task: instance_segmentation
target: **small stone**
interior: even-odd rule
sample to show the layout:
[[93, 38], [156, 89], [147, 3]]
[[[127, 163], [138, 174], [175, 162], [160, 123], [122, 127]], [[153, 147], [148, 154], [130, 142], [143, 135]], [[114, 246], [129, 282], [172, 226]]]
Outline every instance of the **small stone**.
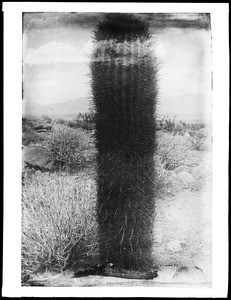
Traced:
[[176, 267], [168, 266], [162, 266], [158, 271], [158, 277], [153, 280], [156, 282], [164, 283], [168, 282], [167, 283], [171, 282], [172, 279], [176, 270]]
[[181, 252], [182, 250], [182, 246], [180, 241], [175, 240], [170, 242], [169, 242], [167, 247], [168, 247], [169, 250], [173, 252]]
[[154, 238], [154, 243], [159, 244], [161, 244], [163, 239], [163, 238], [161, 234], [156, 234]]
[[48, 163], [45, 167], [45, 168], [49, 170], [53, 170], [54, 166], [54, 162], [52, 161]]
[[178, 174], [178, 178], [185, 184], [189, 184], [195, 182], [195, 178], [189, 173], [187, 171], [183, 171], [179, 173]]
[[174, 172], [177, 174], [183, 171], [188, 172], [190, 168], [187, 166], [182, 165], [177, 167], [174, 169]]
[[181, 245], [184, 250], [188, 245], [186, 242], [181, 242]]
[[194, 168], [193, 167], [192, 174], [194, 177], [194, 178], [198, 179], [203, 178], [207, 176], [211, 175], [212, 171], [212, 166], [210, 162], [206, 162], [202, 163], [198, 166]]
[[23, 153], [22, 158], [23, 163], [25, 163], [33, 167], [46, 168], [46, 166], [49, 162], [50, 160], [48, 156], [47, 150], [40, 146], [27, 146], [29, 147], [25, 147], [22, 151]]
[[46, 150], [41, 147], [33, 146], [29, 147], [27, 147], [23, 149], [23, 161], [34, 166], [38, 166], [42, 165], [44, 166], [48, 161]]
[[188, 282], [186, 283], [193, 282], [199, 282], [204, 281], [204, 279], [203, 272], [200, 270], [194, 267], [190, 267], [184, 266], [183, 267], [179, 267], [176, 271], [173, 277], [173, 280], [180, 283], [181, 282]]
[[22, 170], [23, 170], [27, 167], [27, 163], [23, 161], [22, 162]]
[[212, 263], [210, 257], [209, 257], [204, 253], [200, 253], [200, 254], [196, 256], [193, 260], [193, 263], [196, 268], [201, 270], [205, 272], [206, 273], [208, 273], [209, 268], [211, 268]]
[[178, 178], [177, 173], [176, 175], [175, 171], [171, 170], [169, 171], [168, 172], [169, 176], [174, 178]]
[[45, 124], [41, 123], [40, 124], [36, 124], [32, 127], [37, 131], [38, 130], [51, 130], [52, 128], [52, 126], [48, 124]]

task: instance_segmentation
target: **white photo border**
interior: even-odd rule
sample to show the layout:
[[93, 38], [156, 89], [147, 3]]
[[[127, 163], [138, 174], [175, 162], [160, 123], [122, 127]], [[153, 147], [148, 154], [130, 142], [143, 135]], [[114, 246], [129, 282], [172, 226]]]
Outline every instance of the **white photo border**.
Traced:
[[[27, 296], [42, 297], [46, 296], [71, 297], [102, 297], [106, 296], [121, 297], [214, 297], [226, 297], [228, 285], [228, 174], [229, 120], [229, 48], [228, 25], [228, 3], [105, 3], [89, 2], [85, 3], [37, 2], [3, 2], [4, 20], [4, 214], [3, 257], [3, 284], [2, 295], [10, 297]], [[185, 288], [135, 287], [129, 288], [119, 287], [87, 287], [65, 288], [21, 287], [21, 164], [22, 86], [22, 12], [45, 12], [98, 12], [171, 13], [210, 13], [211, 17], [212, 41], [213, 91], [213, 168], [213, 283], [212, 288]]]

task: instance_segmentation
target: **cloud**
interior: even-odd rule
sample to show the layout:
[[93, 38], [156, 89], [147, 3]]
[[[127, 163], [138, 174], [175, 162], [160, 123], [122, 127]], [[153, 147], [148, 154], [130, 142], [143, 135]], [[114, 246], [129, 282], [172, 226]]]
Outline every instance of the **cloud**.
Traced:
[[89, 62], [89, 57], [88, 55], [91, 48], [90, 42], [89, 42], [81, 47], [77, 47], [67, 43], [55, 41], [52, 41], [39, 47], [35, 48], [24, 49], [24, 53], [23, 60], [24, 63], [33, 64], [39, 64], [60, 63], [65, 62], [69, 63], [74, 62]]

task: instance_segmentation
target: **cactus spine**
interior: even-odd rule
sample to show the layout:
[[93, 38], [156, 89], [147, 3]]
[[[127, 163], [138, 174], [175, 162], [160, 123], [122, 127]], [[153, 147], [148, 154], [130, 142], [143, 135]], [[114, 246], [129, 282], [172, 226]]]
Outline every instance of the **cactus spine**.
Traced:
[[92, 57], [91, 66], [93, 100], [96, 114], [96, 137], [98, 172], [97, 210], [99, 227], [100, 249], [101, 262], [112, 262], [115, 266], [128, 269], [143, 270], [149, 270], [154, 263], [152, 250], [153, 236], [154, 208], [155, 208], [154, 197], [155, 171], [153, 159], [156, 147], [155, 123], [156, 105], [158, 92], [157, 83], [157, 66], [151, 52], [151, 40], [149, 30], [144, 22], [130, 14], [107, 14], [103, 21], [99, 23], [94, 32], [94, 42], [95, 46]]

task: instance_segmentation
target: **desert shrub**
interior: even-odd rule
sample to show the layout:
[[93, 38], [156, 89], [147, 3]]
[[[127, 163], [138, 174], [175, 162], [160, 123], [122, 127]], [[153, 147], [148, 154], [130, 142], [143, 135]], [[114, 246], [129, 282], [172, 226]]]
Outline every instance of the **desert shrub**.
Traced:
[[66, 126], [59, 125], [54, 127], [50, 133], [45, 137], [44, 145], [48, 151], [48, 154], [50, 158], [54, 163], [56, 170], [60, 170], [73, 171], [77, 170], [82, 167], [86, 166], [89, 163], [93, 163], [95, 155], [95, 150], [93, 140], [90, 134], [88, 134], [80, 129], [73, 129]]
[[50, 124], [52, 122], [52, 118], [48, 117], [50, 116], [43, 115], [42, 117], [42, 121]]
[[34, 121], [30, 119], [26, 118], [22, 118], [22, 131], [24, 132], [32, 128], [33, 128]]
[[27, 145], [41, 143], [44, 139], [43, 135], [40, 134], [36, 132], [33, 127], [34, 127], [35, 122], [34, 120], [26, 119], [26, 118], [22, 120], [22, 144], [25, 146], [29, 146]]
[[64, 119], [60, 118], [58, 119], [56, 119], [55, 122], [56, 124], [60, 124], [64, 125], [66, 122]]
[[93, 178], [86, 174], [82, 174], [74, 178], [73, 176], [61, 176], [56, 174], [42, 173], [39, 170], [32, 175], [32, 180], [27, 180], [26, 176], [22, 191], [22, 245], [21, 249], [22, 279], [27, 280], [38, 272], [46, 271], [56, 271], [60, 272], [68, 268], [73, 268], [78, 265], [79, 261], [95, 254], [97, 250], [97, 225], [95, 219], [95, 187]]
[[203, 123], [197, 123], [193, 124], [187, 124], [187, 129], [194, 131], [199, 131], [197, 130], [204, 129], [205, 128], [205, 124]]
[[160, 155], [158, 154], [157, 153], [154, 157], [155, 173], [156, 171], [154, 184], [155, 194], [161, 197], [161, 196], [165, 194], [171, 183], [168, 172], [165, 168], [165, 165]]
[[179, 123], [177, 124], [176, 124], [173, 130], [173, 134], [175, 135], [179, 135], [183, 136], [185, 134], [186, 130], [183, 124], [184, 123]]
[[196, 150], [203, 150], [205, 149], [207, 145], [206, 143], [208, 139], [207, 140], [208, 134], [208, 132], [203, 128], [199, 129], [201, 130], [193, 131], [189, 131], [191, 147], [191, 149]]
[[76, 128], [76, 124], [74, 120], [68, 120], [70, 121], [66, 121], [66, 125], [69, 127], [74, 128]]
[[67, 121], [67, 126], [71, 127], [72, 128], [80, 128], [87, 131], [93, 131], [95, 127], [95, 124], [94, 123], [90, 123], [84, 120], [75, 119], [73, 122], [73, 120], [71, 121]]
[[78, 114], [77, 117], [78, 120], [83, 120], [89, 123], [94, 123], [95, 121], [95, 114], [92, 110], [91, 112], [87, 112], [83, 114], [81, 113]]
[[80, 120], [76, 119], [75, 123], [75, 127], [77, 128], [81, 128], [88, 131], [91, 131], [95, 129], [95, 124], [84, 120]]
[[173, 132], [173, 131], [175, 127], [175, 122], [174, 121], [169, 119], [170, 120], [165, 120], [165, 124], [164, 125], [163, 130], [169, 132]]
[[162, 119], [157, 121], [157, 130], [160, 131], [160, 130], [166, 132], [171, 133], [175, 135], [184, 135], [186, 130], [186, 124], [181, 121], [179, 121], [179, 122], [173, 119]]
[[22, 144], [25, 146], [27, 146], [31, 144], [38, 144], [44, 141], [44, 136], [38, 133], [34, 130], [31, 130], [25, 133], [23, 133], [22, 138]]
[[158, 149], [157, 154], [159, 155], [162, 165], [163, 163], [164, 169], [171, 170], [172, 170], [181, 165], [187, 163], [187, 157], [189, 153], [188, 152], [190, 148], [190, 143], [187, 137], [174, 135], [167, 133], [163, 132], [159, 132], [158, 137]]
[[76, 120], [66, 121], [67, 125], [68, 126], [72, 128], [81, 128], [87, 131], [93, 131], [95, 128], [95, 118], [94, 113], [90, 112], [92, 113], [83, 113], [85, 114], [79, 113], [75, 119]]

